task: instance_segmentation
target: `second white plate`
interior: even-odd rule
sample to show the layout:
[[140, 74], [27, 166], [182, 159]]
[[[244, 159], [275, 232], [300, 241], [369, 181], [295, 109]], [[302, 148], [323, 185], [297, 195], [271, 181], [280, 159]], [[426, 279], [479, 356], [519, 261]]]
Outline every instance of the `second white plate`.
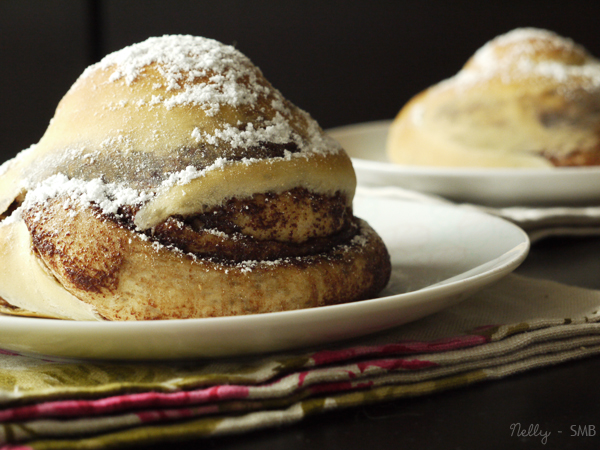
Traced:
[[345, 126], [328, 130], [329, 134], [341, 143], [352, 158], [359, 184], [370, 186], [392, 185], [442, 196], [452, 200], [492, 206], [551, 206], [596, 205], [600, 204], [600, 167], [561, 168], [549, 169], [492, 169], [408, 166], [394, 164], [388, 161], [385, 149], [390, 120]]
[[459, 302], [474, 292], [506, 275], [517, 267], [526, 256], [529, 246], [528, 238], [521, 229], [503, 220], [470, 209], [444, 205], [414, 203], [359, 190], [355, 202], [355, 214], [366, 219], [381, 235], [390, 251], [393, 268], [392, 279], [380, 298], [333, 306], [277, 313], [218, 318], [135, 322], [84, 322], [5, 316], [0, 315], [0, 348], [19, 352], [39, 354], [57, 357], [126, 360], [156, 360], [219, 357], [285, 350], [361, 336], [413, 321]]

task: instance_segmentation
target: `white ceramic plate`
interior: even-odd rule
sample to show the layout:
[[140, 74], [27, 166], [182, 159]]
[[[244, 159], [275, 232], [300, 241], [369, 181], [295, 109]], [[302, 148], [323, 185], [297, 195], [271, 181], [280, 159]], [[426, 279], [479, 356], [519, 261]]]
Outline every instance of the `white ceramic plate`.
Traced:
[[328, 130], [329, 134], [341, 143], [353, 160], [359, 183], [366, 186], [374, 186], [391, 185], [443, 196], [452, 200], [492, 206], [513, 206], [517, 205], [546, 206], [600, 205], [600, 167], [592, 167], [543, 169], [518, 169], [452, 168], [396, 165], [389, 162], [386, 155], [385, 147], [388, 129], [392, 121], [380, 121], [347, 126]]
[[283, 350], [325, 343], [375, 332], [416, 320], [463, 300], [468, 295], [514, 270], [526, 256], [529, 246], [528, 238], [521, 229], [503, 220], [465, 208], [409, 202], [358, 190], [355, 205], [355, 214], [366, 219], [383, 237], [391, 254], [393, 266], [392, 280], [380, 298], [347, 304], [288, 312], [219, 318], [137, 322], [83, 322], [0, 316], [0, 348], [21, 352], [68, 358], [155, 360], [230, 356]]

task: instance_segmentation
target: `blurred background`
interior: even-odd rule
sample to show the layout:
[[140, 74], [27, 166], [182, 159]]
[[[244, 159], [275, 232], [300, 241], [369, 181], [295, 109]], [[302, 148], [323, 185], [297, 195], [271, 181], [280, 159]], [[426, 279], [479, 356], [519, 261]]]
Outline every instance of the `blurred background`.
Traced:
[[260, 67], [267, 78], [290, 100], [313, 115], [324, 128], [362, 122], [393, 118], [403, 104], [412, 96], [430, 85], [455, 74], [476, 49], [492, 38], [514, 28], [531, 26], [549, 29], [575, 40], [600, 57], [600, 36], [598, 32], [599, 2], [579, 1], [557, 2], [437, 0], [427, 1], [347, 1], [223, 0], [217, 1], [167, 0], [0, 0], [0, 163], [40, 139], [60, 99], [84, 69], [108, 53], [152, 36], [167, 34], [190, 34], [208, 37], [236, 46]]

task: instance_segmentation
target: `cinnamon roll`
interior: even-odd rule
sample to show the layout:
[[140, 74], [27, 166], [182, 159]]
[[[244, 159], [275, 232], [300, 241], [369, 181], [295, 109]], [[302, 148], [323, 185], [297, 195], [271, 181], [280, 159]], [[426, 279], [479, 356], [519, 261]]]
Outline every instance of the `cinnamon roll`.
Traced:
[[0, 311], [5, 313], [82, 320], [137, 320], [195, 318], [273, 312], [350, 302], [372, 297], [387, 284], [391, 262], [383, 241], [367, 223], [353, 216], [352, 204], [356, 181], [350, 160], [339, 144], [327, 136], [308, 114], [290, 103], [264, 77], [260, 70], [238, 50], [210, 39], [188, 36], [163, 36], [124, 48], [85, 70], [58, 105], [57, 111], [41, 141], [2, 166], [0, 173]]
[[392, 124], [388, 137], [387, 150], [390, 159], [395, 163], [413, 165], [479, 167], [516, 167], [549, 168], [560, 166], [584, 166], [600, 164], [600, 62], [579, 45], [550, 31], [526, 28], [511, 31], [488, 42], [473, 55], [458, 74], [422, 92], [404, 106]]

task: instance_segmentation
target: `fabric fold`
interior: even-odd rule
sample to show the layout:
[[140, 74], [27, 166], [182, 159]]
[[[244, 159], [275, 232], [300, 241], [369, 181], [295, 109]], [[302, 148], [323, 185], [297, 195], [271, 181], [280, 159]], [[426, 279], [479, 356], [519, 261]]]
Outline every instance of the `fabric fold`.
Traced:
[[5, 352], [0, 353], [0, 448], [61, 449], [119, 447], [238, 433], [297, 422], [308, 416], [342, 408], [429, 394], [511, 375], [600, 353], [600, 292], [512, 274], [459, 304], [415, 322], [373, 335], [316, 348], [284, 353], [223, 360], [173, 363], [114, 363], [57, 361]]

